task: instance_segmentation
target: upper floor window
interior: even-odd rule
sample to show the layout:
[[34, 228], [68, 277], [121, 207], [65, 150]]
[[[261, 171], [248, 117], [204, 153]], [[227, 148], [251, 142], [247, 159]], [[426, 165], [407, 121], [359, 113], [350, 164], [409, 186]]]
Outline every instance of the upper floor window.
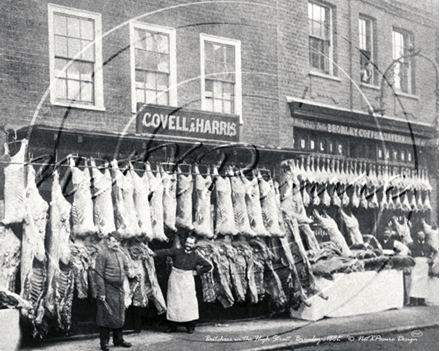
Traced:
[[369, 84], [376, 84], [376, 77], [374, 63], [374, 33], [373, 20], [362, 16], [359, 20], [359, 43], [360, 65], [360, 76], [361, 82]]
[[149, 25], [144, 23], [131, 23], [131, 46], [132, 68], [133, 112], [135, 112], [137, 103], [143, 103], [170, 106], [177, 106], [176, 87], [175, 29]]
[[201, 34], [202, 94], [202, 109], [204, 110], [228, 114], [232, 114], [241, 115], [241, 45], [240, 41]]
[[393, 30], [392, 45], [393, 43], [393, 60], [401, 59], [394, 65], [394, 88], [399, 91], [406, 93], [413, 93], [414, 89], [413, 82], [412, 58], [407, 56], [410, 54], [411, 41], [410, 34], [406, 32], [395, 30]]
[[309, 31], [309, 56], [310, 66], [325, 74], [332, 74], [332, 65], [329, 63], [333, 56], [331, 26], [331, 8], [314, 3], [309, 2], [308, 5]]
[[103, 109], [102, 61], [101, 50], [101, 15], [99, 14], [76, 10], [56, 5], [49, 4], [49, 39], [50, 61], [51, 95], [51, 103], [66, 106], [72, 106], [91, 109]]

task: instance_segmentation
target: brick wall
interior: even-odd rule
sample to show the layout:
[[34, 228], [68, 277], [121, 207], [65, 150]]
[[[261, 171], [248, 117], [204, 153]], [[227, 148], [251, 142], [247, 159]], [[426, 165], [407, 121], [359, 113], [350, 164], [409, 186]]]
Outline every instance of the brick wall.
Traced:
[[[74, 8], [101, 13], [104, 33], [133, 18], [144, 14], [140, 21], [177, 28], [177, 58], [178, 106], [200, 109], [200, 43], [199, 34], [204, 33], [240, 40], [242, 44], [243, 94], [243, 114], [242, 141], [258, 144], [291, 147], [294, 123], [286, 104], [287, 95], [341, 108], [367, 111], [367, 101], [374, 107], [378, 106], [379, 89], [361, 86], [359, 79], [358, 26], [359, 13], [370, 16], [376, 20], [377, 45], [377, 66], [384, 71], [392, 59], [391, 32], [394, 25], [414, 33], [415, 46], [427, 55], [435, 59], [439, 27], [429, 19], [428, 12], [421, 9], [415, 10], [405, 1], [375, 1], [329, 0], [324, 3], [333, 9], [333, 32], [337, 70], [336, 80], [309, 75], [307, 0], [261, 0], [246, 4], [204, 3], [183, 6], [181, 1], [146, 2], [141, 0], [109, 1], [76, 1]], [[36, 117], [34, 122], [58, 126], [64, 121], [65, 127], [79, 127], [90, 130], [121, 132], [131, 119], [131, 92], [129, 50], [126, 50], [129, 40], [128, 23], [103, 38], [104, 84], [105, 111], [90, 111], [72, 108], [66, 115], [66, 109], [51, 105], [46, 91], [49, 85], [47, 1], [32, 2], [18, 0], [2, 2], [2, 25], [0, 71], [1, 91], [0, 106], [5, 124], [11, 127], [28, 125]], [[416, 58], [416, 96], [398, 96], [410, 117], [417, 121], [431, 123], [435, 112], [434, 96], [435, 76], [428, 61]], [[386, 115], [402, 118], [402, 109], [388, 88], [386, 102]], [[54, 0], [59, 5], [72, 6], [72, 1]], [[135, 131], [133, 123], [128, 132]]]

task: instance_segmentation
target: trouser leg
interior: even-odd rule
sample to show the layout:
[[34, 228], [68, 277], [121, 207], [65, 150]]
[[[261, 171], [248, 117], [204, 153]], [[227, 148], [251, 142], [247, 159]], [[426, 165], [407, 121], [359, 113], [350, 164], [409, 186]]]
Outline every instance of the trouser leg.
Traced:
[[123, 332], [122, 328], [117, 328], [119, 329], [113, 329], [113, 341], [114, 345], [117, 345], [122, 343], [123, 341]]
[[188, 321], [190, 322], [186, 322], [185, 325], [188, 332], [191, 333], [195, 331], [195, 321]]
[[100, 327], [100, 344], [102, 348], [106, 346], [108, 346], [110, 337], [110, 328], [104, 327]]
[[134, 306], [133, 309], [133, 317], [134, 331], [138, 333], [140, 332], [141, 328], [141, 307]]

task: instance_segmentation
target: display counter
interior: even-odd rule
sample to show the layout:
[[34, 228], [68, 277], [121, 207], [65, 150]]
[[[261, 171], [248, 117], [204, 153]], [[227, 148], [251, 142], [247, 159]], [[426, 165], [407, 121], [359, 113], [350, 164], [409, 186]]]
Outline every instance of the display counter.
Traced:
[[325, 317], [338, 317], [349, 316], [382, 311], [395, 308], [402, 308], [404, 303], [403, 272], [396, 270], [383, 270], [379, 272], [371, 271], [348, 273], [337, 273], [333, 275], [333, 281], [316, 276], [316, 283], [318, 288], [322, 290], [328, 297], [327, 301], [316, 295], [308, 301], [312, 304], [309, 308], [303, 304], [297, 311], [290, 309], [290, 316], [293, 318], [316, 321]]

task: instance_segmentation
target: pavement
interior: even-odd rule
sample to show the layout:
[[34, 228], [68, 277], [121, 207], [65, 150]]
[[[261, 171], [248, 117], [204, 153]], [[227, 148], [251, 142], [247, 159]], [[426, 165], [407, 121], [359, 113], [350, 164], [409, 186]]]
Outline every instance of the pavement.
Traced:
[[[288, 349], [316, 345], [326, 342], [350, 341], [357, 340], [362, 336], [368, 337], [395, 332], [413, 331], [417, 335], [422, 329], [439, 326], [439, 306], [433, 306], [423, 307], [419, 306], [347, 317], [327, 318], [315, 322], [295, 319], [264, 319], [248, 321], [236, 321], [225, 324], [198, 325], [195, 334], [188, 334], [184, 328], [179, 328], [177, 332], [169, 334], [165, 333], [161, 330], [143, 330], [138, 334], [129, 331], [125, 332], [124, 339], [134, 345], [129, 350], [138, 351], [144, 350], [159, 351], [194, 351], [198, 350], [211, 351], [260, 351]], [[35, 341], [34, 345], [21, 349], [37, 351], [41, 350], [50, 351], [96, 351], [100, 350], [98, 335], [83, 335], [54, 340]], [[119, 347], [115, 347], [110, 343], [110, 350], [123, 350]]]

